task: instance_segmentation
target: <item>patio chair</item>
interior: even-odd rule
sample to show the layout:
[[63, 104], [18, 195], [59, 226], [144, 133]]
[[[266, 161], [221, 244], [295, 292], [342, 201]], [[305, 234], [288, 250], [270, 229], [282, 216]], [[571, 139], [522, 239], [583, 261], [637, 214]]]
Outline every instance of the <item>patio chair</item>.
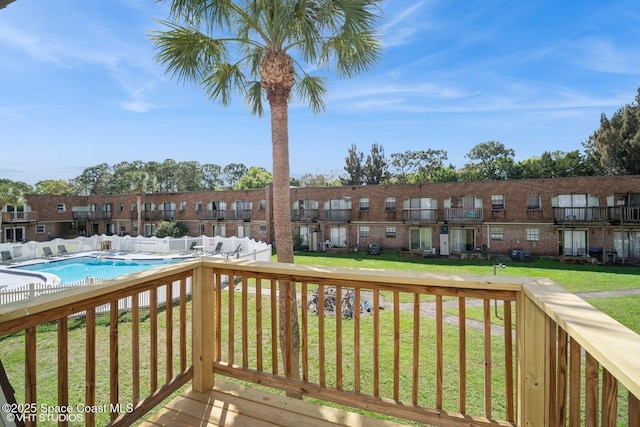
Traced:
[[227, 252], [226, 254], [227, 258], [234, 256], [238, 256], [241, 251], [241, 244], [239, 244], [237, 248], [232, 252]]
[[58, 255], [67, 256], [69, 255], [68, 251], [66, 249], [65, 245], [58, 245]]
[[213, 251], [208, 254], [211, 255], [216, 255], [220, 254], [222, 249], [223, 243], [222, 241], [219, 241]]
[[43, 255], [45, 258], [49, 258], [54, 256], [54, 255], [50, 247], [43, 247]]
[[1, 251], [2, 257], [2, 263], [5, 264], [9, 264], [13, 262], [13, 259], [11, 253], [8, 251]]

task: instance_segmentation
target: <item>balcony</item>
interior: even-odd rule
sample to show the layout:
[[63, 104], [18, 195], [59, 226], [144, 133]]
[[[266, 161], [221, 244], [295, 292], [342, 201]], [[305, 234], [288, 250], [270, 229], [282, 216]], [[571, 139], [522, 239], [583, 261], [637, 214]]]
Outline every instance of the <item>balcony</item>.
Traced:
[[[9, 347], [3, 342], [2, 356], [19, 408], [69, 407], [69, 413], [86, 425], [129, 425], [145, 418], [161, 425], [213, 425], [254, 424], [258, 418], [272, 424], [310, 424], [369, 425], [357, 415], [270, 393], [264, 387], [423, 424], [443, 426], [473, 426], [640, 425], [640, 375], [636, 355], [640, 354], [640, 336], [548, 280], [493, 276], [476, 277], [396, 271], [380, 271], [225, 260], [204, 257], [188, 262], [163, 266], [128, 277], [72, 289], [0, 307], [0, 341], [13, 334], [23, 334], [24, 345]], [[349, 319], [318, 304], [317, 314], [307, 310], [315, 290], [320, 296], [331, 287], [337, 302], [351, 294], [355, 301], [368, 301], [371, 311], [355, 310]], [[456, 303], [458, 318], [466, 319], [467, 307], [480, 306], [482, 319], [477, 329], [469, 327], [469, 322], [450, 322], [444, 303]], [[299, 353], [292, 348], [291, 308], [297, 308], [301, 344]], [[503, 332], [492, 333], [491, 315], [495, 302], [501, 306]], [[39, 334], [47, 330], [56, 335], [53, 345], [42, 343]], [[158, 404], [187, 385], [187, 389], [169, 404]], [[420, 314], [427, 303], [434, 307], [432, 316]], [[278, 293], [284, 293], [286, 307], [280, 312]], [[18, 414], [35, 426], [34, 414]], [[244, 381], [242, 386], [225, 382], [224, 377]], [[77, 408], [108, 408], [97, 413]], [[278, 312], [285, 317], [279, 331]]]
[[[169, 221], [175, 219], [175, 210], [159, 210], [157, 211], [141, 211], [141, 217], [142, 221], [148, 222], [153, 221], [163, 221], [161, 220]], [[131, 220], [137, 220], [137, 211], [132, 211], [130, 216]]]
[[627, 223], [640, 223], [640, 206], [617, 206], [608, 208], [609, 212], [609, 219], [613, 222], [618, 224]]
[[351, 222], [351, 209], [324, 209], [319, 211], [320, 213], [320, 220], [330, 222]]
[[72, 216], [74, 220], [108, 220], [112, 219], [113, 215], [112, 211], [73, 211]]
[[29, 211], [25, 212], [21, 211], [17, 211], [15, 212], [2, 212], [2, 223], [23, 223], [34, 222], [38, 221], [38, 211]]
[[417, 224], [424, 223], [433, 223], [437, 222], [437, 209], [421, 209], [414, 208], [410, 209], [403, 209], [403, 219], [405, 223], [413, 223]]
[[604, 223], [608, 222], [608, 208], [604, 207], [553, 207], [554, 222], [557, 224], [572, 224], [595, 223]]
[[444, 221], [450, 223], [483, 223], [483, 208], [444, 208]]
[[206, 210], [198, 212], [199, 219], [202, 220], [214, 220], [221, 221], [225, 220], [226, 216], [226, 211], [222, 210]]
[[292, 209], [291, 214], [291, 220], [298, 222], [314, 222], [318, 220], [318, 209]]

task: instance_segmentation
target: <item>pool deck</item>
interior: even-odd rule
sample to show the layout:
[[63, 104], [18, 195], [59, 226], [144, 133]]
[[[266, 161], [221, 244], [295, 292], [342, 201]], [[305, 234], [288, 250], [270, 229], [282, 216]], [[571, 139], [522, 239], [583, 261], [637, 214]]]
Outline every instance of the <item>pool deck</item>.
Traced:
[[18, 269], [22, 266], [82, 257], [93, 257], [107, 259], [138, 260], [179, 259], [186, 259], [195, 257], [195, 253], [175, 253], [169, 254], [143, 253], [113, 250], [114, 251], [95, 251], [69, 254], [68, 256], [55, 256], [47, 258], [33, 259], [27, 260], [6, 265], [0, 265], [0, 291], [18, 287], [34, 283], [46, 284], [47, 281], [34, 275], [30, 275], [18, 274], [18, 272], [11, 272], [11, 270]]

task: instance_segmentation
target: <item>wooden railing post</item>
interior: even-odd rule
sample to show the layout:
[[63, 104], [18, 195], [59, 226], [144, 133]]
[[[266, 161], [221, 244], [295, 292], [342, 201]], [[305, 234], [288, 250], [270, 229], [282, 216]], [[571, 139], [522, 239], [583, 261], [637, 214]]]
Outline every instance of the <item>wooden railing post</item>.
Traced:
[[214, 285], [212, 282], [213, 276], [211, 268], [199, 267], [194, 270], [192, 288], [192, 354], [193, 376], [192, 388], [196, 391], [203, 392], [212, 388], [214, 384], [213, 368], [214, 354]]
[[517, 367], [518, 371], [517, 380], [517, 413], [517, 424], [523, 426], [549, 426], [548, 412], [549, 404], [548, 398], [549, 394], [546, 370], [547, 364], [546, 353], [546, 316], [543, 310], [539, 307], [521, 291], [517, 307]]

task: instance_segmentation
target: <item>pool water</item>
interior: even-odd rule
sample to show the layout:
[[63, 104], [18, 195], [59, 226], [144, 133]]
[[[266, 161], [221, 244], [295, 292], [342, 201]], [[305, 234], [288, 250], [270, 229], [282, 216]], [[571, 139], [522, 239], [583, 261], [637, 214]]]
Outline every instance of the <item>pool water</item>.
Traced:
[[93, 277], [105, 280], [128, 274], [139, 272], [161, 265], [173, 263], [180, 261], [179, 259], [147, 260], [129, 260], [107, 259], [100, 259], [89, 257], [80, 257], [67, 260], [55, 261], [52, 262], [19, 267], [22, 270], [26, 270], [47, 273], [55, 275], [59, 277], [62, 285], [74, 283], [85, 279], [88, 277]]

